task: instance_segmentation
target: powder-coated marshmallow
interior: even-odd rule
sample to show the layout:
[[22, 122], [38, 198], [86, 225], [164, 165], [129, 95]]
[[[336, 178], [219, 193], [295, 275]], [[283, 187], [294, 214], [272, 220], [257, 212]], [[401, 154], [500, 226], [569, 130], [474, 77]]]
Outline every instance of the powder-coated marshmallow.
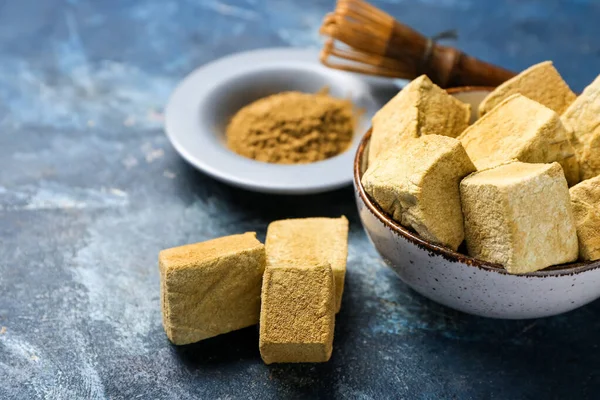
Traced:
[[584, 181], [575, 186], [570, 189], [571, 201], [576, 224], [579, 243], [579, 255], [581, 260], [596, 260], [600, 259], [600, 176]]
[[571, 262], [577, 260], [578, 250], [576, 229], [570, 202], [568, 187], [561, 167], [558, 163], [548, 164], [530, 164], [515, 162], [472, 174], [463, 180], [460, 185], [463, 210], [465, 218], [465, 233], [469, 255], [475, 258], [503, 265], [509, 273], [519, 274], [535, 271], [554, 265]]
[[580, 166], [580, 180], [585, 180], [600, 175], [600, 76], [598, 76], [569, 107], [562, 115], [562, 120], [564, 125], [571, 134], [571, 141], [575, 149]]
[[557, 162], [561, 164], [569, 185], [575, 185], [579, 180], [579, 168], [574, 149], [569, 141], [566, 130], [562, 123], [558, 114], [546, 107], [517, 93], [507, 99], [472, 125], [461, 134], [459, 138], [468, 154], [478, 170], [487, 169], [514, 160], [530, 163], [546, 163]]
[[413, 229], [426, 240], [449, 247], [455, 251], [464, 239], [463, 219], [459, 193], [459, 183], [462, 178], [476, 170], [460, 142], [453, 138], [436, 135], [428, 135], [417, 139], [411, 139], [395, 151], [387, 154], [369, 166], [362, 178], [362, 182], [366, 191], [382, 209], [403, 225]]
[[262, 303], [261, 307], [259, 348], [262, 358], [266, 364], [276, 363], [324, 362], [329, 360], [332, 351], [335, 317], [335, 291], [332, 269], [327, 263], [323, 265], [291, 266], [268, 266], [265, 271], [262, 290]]
[[576, 96], [571, 90], [554, 67], [551, 61], [545, 61], [530, 67], [519, 74], [500, 85], [487, 96], [479, 105], [479, 112], [480, 116], [484, 115], [511, 95], [517, 94], [521, 94], [547, 107], [560, 114], [575, 100]]
[[376, 113], [372, 120], [373, 125], [368, 158], [370, 163], [374, 162], [380, 155], [390, 149], [396, 149], [406, 138], [415, 138], [425, 135], [433, 134], [456, 137], [467, 127], [470, 119], [470, 107], [447, 93], [435, 84], [426, 76], [422, 75], [411, 82]]
[[332, 269], [335, 282], [336, 300], [336, 312], [340, 309], [344, 287], [348, 249], [348, 220], [343, 216], [339, 218], [312, 218], [283, 220], [272, 222], [268, 228], [265, 242], [267, 257], [267, 265], [279, 266], [284, 265], [296, 265], [300, 266], [324, 264], [329, 263]]
[[174, 344], [181, 345], [191, 343], [256, 324], [259, 320], [261, 284], [266, 261], [264, 246], [256, 238], [256, 233], [245, 233], [164, 250], [159, 253], [159, 265], [161, 281], [161, 302], [164, 328], [168, 337]]

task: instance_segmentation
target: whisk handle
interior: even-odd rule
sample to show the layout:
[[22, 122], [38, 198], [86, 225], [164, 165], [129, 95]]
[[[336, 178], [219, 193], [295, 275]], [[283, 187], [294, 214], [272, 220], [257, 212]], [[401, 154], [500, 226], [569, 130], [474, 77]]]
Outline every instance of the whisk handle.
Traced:
[[429, 59], [424, 61], [423, 69], [422, 73], [426, 74], [437, 84], [444, 88], [460, 86], [496, 86], [515, 76], [515, 73], [498, 66], [482, 61], [466, 54], [455, 48], [434, 44]]
[[441, 45], [402, 23], [394, 21], [383, 56], [400, 62], [403, 67], [403, 77], [415, 78], [423, 74], [427, 74], [433, 82], [444, 88], [460, 86], [496, 86], [513, 77], [515, 73], [498, 66], [490, 64], [470, 56], [453, 47]]

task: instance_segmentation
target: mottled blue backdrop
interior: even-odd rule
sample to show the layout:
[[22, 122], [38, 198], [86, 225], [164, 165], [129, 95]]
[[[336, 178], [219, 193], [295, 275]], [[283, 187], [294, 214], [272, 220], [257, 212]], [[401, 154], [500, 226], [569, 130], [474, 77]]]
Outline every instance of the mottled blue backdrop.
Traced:
[[[318, 28], [322, 16], [333, 7], [333, 1], [219, 0], [195, 1], [22, 0], [0, 2], [0, 399], [96, 399], [289, 398], [302, 397], [448, 399], [600, 398], [600, 302], [563, 316], [533, 321], [495, 321], [465, 315], [437, 305], [412, 292], [386, 268], [365, 237], [356, 215], [351, 189], [311, 197], [276, 197], [245, 192], [218, 183], [187, 166], [169, 145], [162, 131], [164, 102], [178, 81], [199, 65], [236, 51], [273, 46], [319, 46]], [[352, 223], [346, 295], [337, 322], [332, 361], [321, 365], [264, 365], [259, 358], [255, 327], [186, 347], [171, 347], [163, 332], [160, 319], [157, 256], [159, 249], [255, 229], [263, 237], [267, 223], [276, 218], [308, 216], [336, 216], [346, 214]], [[457, 27], [460, 37], [457, 44], [471, 54], [516, 70], [550, 58], [575, 90], [580, 90], [600, 72], [600, 6], [595, 1], [500, 0], [396, 0], [377, 4], [427, 35]]]

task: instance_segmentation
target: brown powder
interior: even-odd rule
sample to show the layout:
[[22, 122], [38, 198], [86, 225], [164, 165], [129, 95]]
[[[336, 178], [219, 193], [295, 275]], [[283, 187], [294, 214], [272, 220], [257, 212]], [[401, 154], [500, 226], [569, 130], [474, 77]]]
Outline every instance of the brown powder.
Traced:
[[226, 131], [228, 147], [240, 155], [264, 162], [287, 164], [309, 163], [330, 158], [346, 150], [352, 141], [355, 119], [351, 101], [333, 98], [324, 91], [314, 94], [309, 94], [298, 92], [283, 92], [260, 99], [244, 107], [235, 114], [228, 126]]

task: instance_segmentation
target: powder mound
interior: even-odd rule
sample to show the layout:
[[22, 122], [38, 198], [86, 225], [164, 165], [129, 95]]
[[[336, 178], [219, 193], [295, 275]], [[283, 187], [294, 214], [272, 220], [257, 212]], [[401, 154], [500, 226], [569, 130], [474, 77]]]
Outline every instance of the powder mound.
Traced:
[[228, 126], [226, 132], [228, 147], [240, 155], [260, 161], [273, 163], [290, 164], [308, 163], [323, 160], [334, 156], [346, 150], [352, 141], [355, 119], [351, 101], [334, 98], [325, 93], [309, 94], [298, 92], [281, 92], [258, 100], [244, 107], [235, 114]]

